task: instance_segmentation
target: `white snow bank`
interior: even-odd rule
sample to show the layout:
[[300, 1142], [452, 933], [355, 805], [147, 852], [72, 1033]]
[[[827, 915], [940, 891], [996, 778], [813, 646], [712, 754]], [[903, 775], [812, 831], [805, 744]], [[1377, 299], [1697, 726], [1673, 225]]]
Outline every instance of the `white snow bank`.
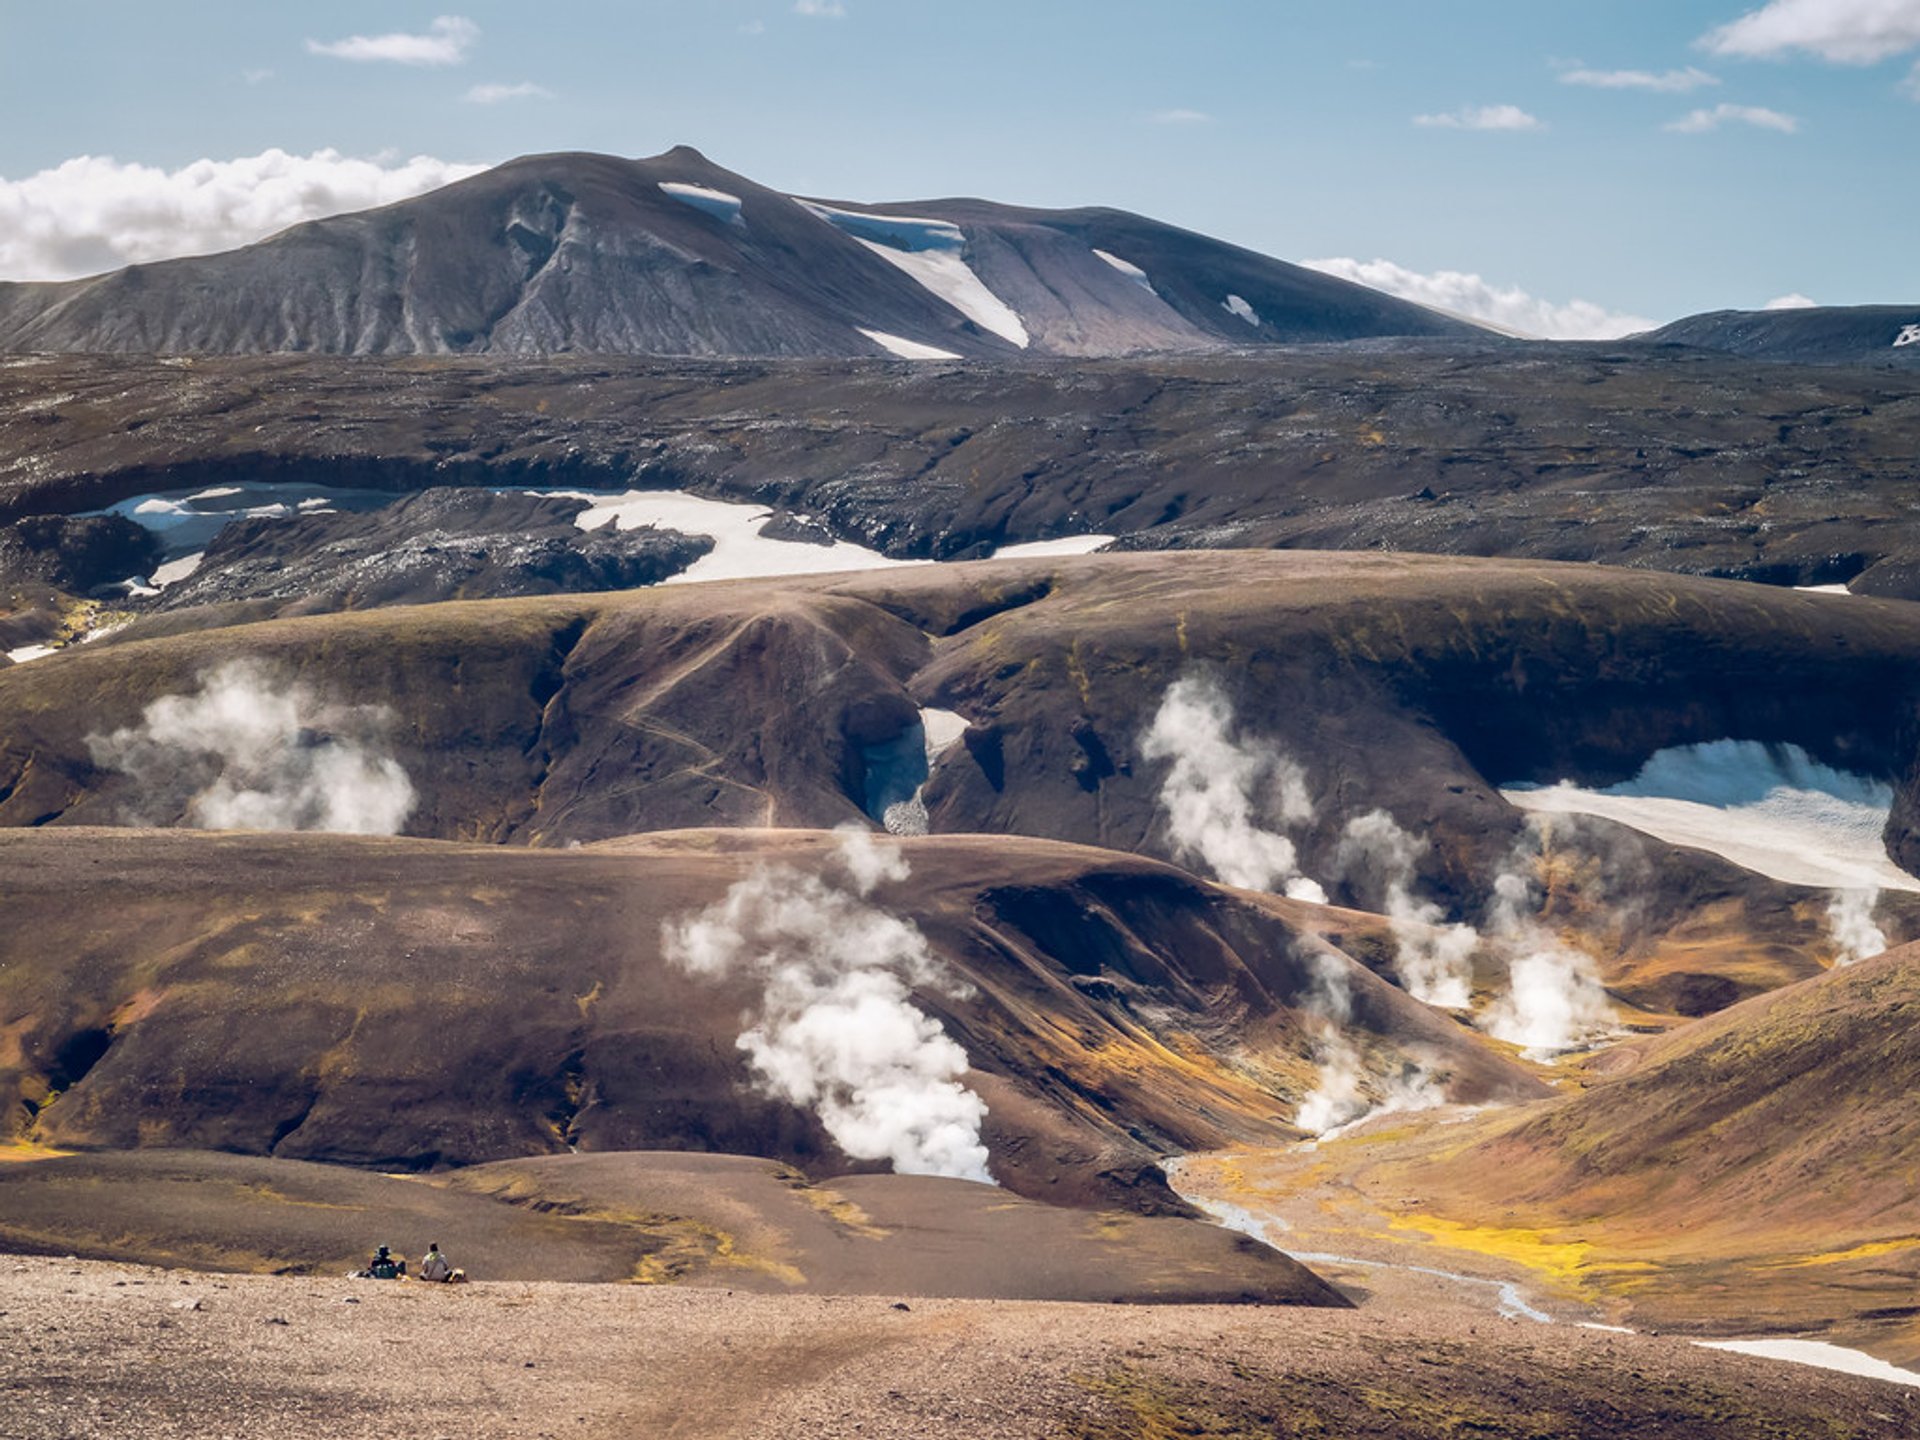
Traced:
[[929, 768], [948, 750], [961, 739], [970, 722], [956, 712], [932, 708], [922, 708], [919, 713], [925, 741], [925, 751]]
[[1536, 813], [1592, 815], [1621, 823], [1673, 844], [1708, 850], [1748, 869], [1783, 882], [1843, 889], [1874, 887], [1920, 892], [1920, 880], [1891, 863], [1881, 837], [1892, 804], [1892, 788], [1881, 781], [1819, 764], [1797, 745], [1771, 746], [1752, 741], [1722, 740], [1662, 750], [1649, 759], [1632, 780], [1594, 791], [1566, 782], [1551, 786], [1510, 786], [1500, 792], [1517, 807]]
[[575, 518], [581, 530], [595, 530], [611, 521], [621, 530], [650, 525], [713, 538], [715, 548], [685, 571], [666, 580], [664, 584], [837, 572], [933, 563], [928, 561], [898, 560], [844, 540], [825, 545], [766, 538], [760, 532], [774, 513], [764, 506], [709, 500], [678, 492], [634, 491], [616, 494], [579, 491], [544, 491], [538, 492], [587, 499], [592, 505]]
[[1804, 593], [1852, 595], [1852, 593], [1846, 584], [1836, 583], [1820, 585], [1792, 587], [1797, 591]]
[[1159, 294], [1152, 285], [1145, 271], [1138, 266], [1110, 252], [1094, 247], [1092, 254], [1157, 298]]
[[128, 585], [128, 594], [157, 593], [161, 589], [185, 579], [197, 571], [204, 559], [204, 551], [200, 550], [176, 557], [157, 566], [150, 577], [151, 586], [141, 587], [134, 583]]
[[983, 283], [962, 257], [966, 241], [960, 228], [943, 220], [873, 214], [801, 201], [807, 209], [901, 271], [982, 328], [1024, 349], [1031, 341], [1021, 318]]
[[1920, 1374], [1897, 1367], [1862, 1352], [1820, 1341], [1797, 1339], [1755, 1339], [1748, 1340], [1696, 1341], [1701, 1347], [1807, 1365], [1907, 1386], [1920, 1387]]
[[962, 358], [956, 353], [887, 333], [862, 327], [857, 327], [860, 333], [897, 357], [912, 360], [956, 360]]
[[1920, 344], [1920, 322], [1905, 327], [1901, 330], [1892, 343], [1894, 348]]
[[1222, 309], [1242, 320], [1252, 327], [1257, 328], [1262, 324], [1261, 318], [1247, 300], [1237, 294], [1229, 294], [1222, 303]]
[[1113, 541], [1115, 536], [1103, 534], [1064, 536], [1050, 540], [1003, 545], [994, 551], [991, 558], [1040, 558], [1090, 554]]
[[24, 664], [55, 653], [54, 647], [34, 645], [14, 649], [7, 652], [8, 658], [16, 664]]
[[659, 188], [668, 196], [729, 224], [744, 226], [741, 198], [723, 191], [685, 182], [659, 182]]

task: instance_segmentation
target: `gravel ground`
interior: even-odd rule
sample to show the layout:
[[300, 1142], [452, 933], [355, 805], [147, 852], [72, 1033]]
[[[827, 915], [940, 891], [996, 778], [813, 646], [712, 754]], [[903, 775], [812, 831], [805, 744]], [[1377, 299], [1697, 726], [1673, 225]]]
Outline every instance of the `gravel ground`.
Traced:
[[1412, 1310], [1384, 1302], [1355, 1312], [1205, 1306], [1147, 1307], [772, 1296], [615, 1285], [477, 1283], [468, 1287], [198, 1274], [71, 1260], [0, 1257], [0, 1436], [8, 1440], [244, 1440], [348, 1440], [394, 1436], [450, 1440], [559, 1440], [563, 1437], [921, 1437], [1327, 1436], [1664, 1437], [1890, 1437], [1920, 1434], [1920, 1395], [1879, 1383], [1699, 1349], [1681, 1341], [1507, 1322], [1443, 1302]]

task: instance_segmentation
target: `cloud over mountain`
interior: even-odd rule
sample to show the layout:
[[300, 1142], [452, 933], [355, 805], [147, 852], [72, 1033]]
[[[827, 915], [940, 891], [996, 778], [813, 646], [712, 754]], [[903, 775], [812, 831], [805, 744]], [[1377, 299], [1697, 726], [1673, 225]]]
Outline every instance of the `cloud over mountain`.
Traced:
[[102, 272], [122, 265], [227, 249], [252, 242], [302, 221], [406, 199], [471, 175], [484, 168], [428, 157], [353, 157], [327, 148], [302, 157], [276, 148], [229, 160], [202, 159], [174, 170], [118, 161], [108, 156], [80, 156], [19, 180], [0, 179], [0, 278], [55, 280]]
[[1652, 328], [1655, 322], [1635, 315], [1612, 311], [1582, 298], [1559, 304], [1532, 295], [1518, 287], [1501, 287], [1474, 273], [1446, 270], [1423, 274], [1383, 258], [1365, 262], [1347, 256], [1300, 262], [1311, 268], [1428, 306], [1539, 338], [1568, 340], [1616, 338]]

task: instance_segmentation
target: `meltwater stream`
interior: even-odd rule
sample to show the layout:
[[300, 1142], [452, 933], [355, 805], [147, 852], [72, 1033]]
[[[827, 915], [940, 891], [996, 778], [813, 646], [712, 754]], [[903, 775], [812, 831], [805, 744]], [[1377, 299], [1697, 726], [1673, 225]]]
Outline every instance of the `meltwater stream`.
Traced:
[[1222, 1226], [1244, 1234], [1303, 1263], [1397, 1270], [1442, 1279], [1464, 1286], [1493, 1292], [1496, 1308], [1501, 1318], [1522, 1319], [1544, 1324], [1555, 1323], [1553, 1317], [1529, 1303], [1518, 1284], [1472, 1276], [1433, 1267], [1367, 1259], [1327, 1252], [1313, 1252], [1283, 1247], [1275, 1242], [1269, 1231], [1276, 1224], [1285, 1225], [1274, 1219], [1263, 1219], [1244, 1207], [1181, 1190], [1179, 1161], [1169, 1161], [1162, 1164], [1171, 1186], [1180, 1197], [1195, 1205]]
[[[1287, 1226], [1279, 1217], [1263, 1218], [1247, 1208], [1181, 1189], [1182, 1161], [1172, 1158], [1161, 1165], [1172, 1190], [1226, 1228], [1240, 1232], [1303, 1263], [1397, 1270], [1440, 1279], [1492, 1293], [1500, 1317], [1552, 1325], [1556, 1319], [1529, 1303], [1519, 1285], [1432, 1267], [1366, 1259], [1333, 1253], [1292, 1249], [1276, 1244], [1270, 1231]], [[1920, 1388], [1920, 1374], [1892, 1365], [1862, 1351], [1809, 1339], [1769, 1337], [1749, 1339], [1693, 1339], [1690, 1344], [1823, 1369]], [[1580, 1327], [1627, 1334], [1638, 1334], [1632, 1328], [1576, 1321]]]

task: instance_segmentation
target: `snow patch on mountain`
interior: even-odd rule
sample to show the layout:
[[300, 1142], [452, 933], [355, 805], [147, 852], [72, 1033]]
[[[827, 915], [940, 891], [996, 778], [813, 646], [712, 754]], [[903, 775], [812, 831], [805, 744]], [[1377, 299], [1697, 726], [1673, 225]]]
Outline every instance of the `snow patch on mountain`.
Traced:
[[1895, 348], [1920, 344], [1920, 323], [1906, 325], [1896, 337], [1892, 343]]
[[1229, 294], [1222, 304], [1224, 310], [1242, 320], [1257, 329], [1263, 321], [1247, 300], [1237, 294]]
[[1157, 298], [1159, 294], [1154, 288], [1145, 271], [1140, 267], [1110, 252], [1095, 247], [1092, 252], [1096, 257]]
[[1093, 553], [1113, 541], [1117, 537], [1107, 534], [1090, 534], [1060, 537], [1055, 539], [1004, 545], [994, 550], [991, 559], [1040, 558], [1074, 556]]
[[741, 198], [723, 191], [685, 182], [659, 182], [659, 188], [668, 196], [731, 225], [744, 227]]
[[942, 220], [874, 214], [801, 201], [813, 214], [842, 231], [883, 260], [897, 268], [980, 327], [1023, 349], [1030, 345], [1030, 337], [1019, 315], [984, 284], [964, 259], [965, 237], [959, 227]]
[[897, 357], [912, 360], [954, 360], [962, 358], [954, 352], [917, 342], [881, 331], [858, 327], [862, 334]]

